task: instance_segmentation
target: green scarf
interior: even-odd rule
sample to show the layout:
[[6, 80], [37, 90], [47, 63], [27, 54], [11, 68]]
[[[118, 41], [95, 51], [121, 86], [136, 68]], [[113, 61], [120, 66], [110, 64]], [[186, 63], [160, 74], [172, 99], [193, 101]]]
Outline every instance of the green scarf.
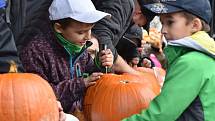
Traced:
[[66, 50], [70, 55], [72, 55], [76, 54], [80, 52], [82, 48], [83, 47], [75, 44], [74, 44], [71, 42], [67, 40], [59, 33], [55, 32], [56, 37], [57, 37], [59, 42]]

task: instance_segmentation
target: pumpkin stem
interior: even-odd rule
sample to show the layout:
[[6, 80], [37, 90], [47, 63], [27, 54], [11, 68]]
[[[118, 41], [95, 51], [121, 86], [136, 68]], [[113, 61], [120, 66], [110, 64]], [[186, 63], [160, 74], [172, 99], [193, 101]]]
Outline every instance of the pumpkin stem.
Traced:
[[10, 63], [10, 66], [9, 73], [17, 73], [18, 72], [16, 63], [12, 60], [8, 63]]

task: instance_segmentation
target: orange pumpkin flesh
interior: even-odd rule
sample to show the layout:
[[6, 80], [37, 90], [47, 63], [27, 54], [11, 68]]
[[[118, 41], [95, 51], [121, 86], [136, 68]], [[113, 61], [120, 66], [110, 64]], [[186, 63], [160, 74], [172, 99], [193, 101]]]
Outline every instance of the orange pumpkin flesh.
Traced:
[[34, 74], [24, 73], [9, 73], [7, 74], [0, 74], [0, 120], [3, 121], [58, 121], [59, 119], [59, 113], [55, 95], [52, 89], [48, 83], [40, 77]]
[[133, 114], [138, 113], [143, 109], [145, 109], [148, 107], [149, 103], [156, 95], [152, 87], [153, 87], [149, 80], [142, 80], [141, 81], [140, 76], [136, 76], [128, 74], [119, 75], [111, 74], [106, 74], [99, 79], [96, 84], [88, 89], [85, 97], [84, 104], [84, 110], [87, 121], [118, 121]]

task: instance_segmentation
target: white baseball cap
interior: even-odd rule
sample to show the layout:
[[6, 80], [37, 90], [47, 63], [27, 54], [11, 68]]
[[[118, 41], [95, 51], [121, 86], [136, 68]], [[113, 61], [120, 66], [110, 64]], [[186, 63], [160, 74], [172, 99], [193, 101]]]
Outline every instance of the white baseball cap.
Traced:
[[97, 10], [96, 9], [94, 5], [91, 0], [53, 0], [53, 1], [50, 7], [49, 8], [49, 16], [50, 20], [57, 20], [67, 18], [71, 18], [80, 22], [87, 23], [94, 23], [100, 20], [105, 17], [110, 17], [111, 15], [107, 13]]

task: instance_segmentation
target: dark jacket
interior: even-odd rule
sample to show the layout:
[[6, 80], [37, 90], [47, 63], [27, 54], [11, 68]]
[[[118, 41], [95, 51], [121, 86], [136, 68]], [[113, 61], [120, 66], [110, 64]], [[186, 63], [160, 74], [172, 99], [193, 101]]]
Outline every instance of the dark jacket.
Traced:
[[59, 101], [60, 101], [65, 112], [73, 112], [77, 106], [77, 108], [82, 109], [82, 102], [84, 94], [86, 87], [83, 78], [84, 73], [91, 72], [94, 65], [93, 61], [89, 54], [87, 53], [86, 48], [82, 50], [79, 54], [74, 57], [69, 56], [67, 52], [58, 42], [55, 37], [54, 32], [51, 31], [47, 33], [41, 34], [33, 38], [21, 52], [20, 57], [23, 65], [27, 72], [35, 73], [41, 76], [50, 83], [53, 88], [56, 95]]
[[126, 31], [130, 25], [132, 19], [132, 15], [134, 8], [134, 4], [133, 0], [92, 0], [96, 8], [97, 9], [111, 14], [112, 15], [111, 18], [105, 18], [96, 23], [92, 30], [92, 32], [96, 37], [98, 39], [100, 48], [102, 47], [101, 44], [107, 44], [108, 48], [110, 48], [112, 51], [114, 55], [115, 60], [117, 56], [118, 55], [116, 50], [115, 47]]
[[119, 56], [120, 54], [122, 58], [128, 62], [131, 62], [132, 59], [137, 57], [141, 57], [140, 56], [138, 52], [137, 47], [133, 42], [127, 40], [127, 38], [124, 38], [120, 39], [119, 43], [116, 47], [117, 50], [119, 54]]
[[10, 4], [12, 6], [8, 6], [8, 7], [10, 11], [9, 18], [11, 24], [10, 25], [12, 31], [14, 36], [15, 42], [17, 46], [18, 52], [25, 46], [29, 39], [33, 39], [32, 38], [40, 33], [47, 31], [49, 20], [49, 14], [48, 10], [53, 0], [8, 0], [8, 5]]
[[4, 0], [2, 1], [0, 1], [0, 73], [7, 73], [9, 71], [10, 67], [10, 62], [12, 62], [12, 61], [17, 65], [18, 69], [19, 72], [23, 71], [23, 69], [19, 58], [17, 52], [17, 50], [14, 39], [13, 34], [10, 29], [7, 23], [6, 24], [5, 15], [5, 11], [4, 7], [5, 5]]
[[134, 25], [130, 27], [129, 28], [124, 35], [119, 41], [116, 47], [118, 54], [122, 56], [122, 58], [126, 60], [128, 62], [130, 62], [133, 58], [138, 57], [140, 57], [139, 53], [137, 49], [137, 48], [141, 46], [142, 35], [142, 31], [141, 27], [137, 26], [138, 25]]

